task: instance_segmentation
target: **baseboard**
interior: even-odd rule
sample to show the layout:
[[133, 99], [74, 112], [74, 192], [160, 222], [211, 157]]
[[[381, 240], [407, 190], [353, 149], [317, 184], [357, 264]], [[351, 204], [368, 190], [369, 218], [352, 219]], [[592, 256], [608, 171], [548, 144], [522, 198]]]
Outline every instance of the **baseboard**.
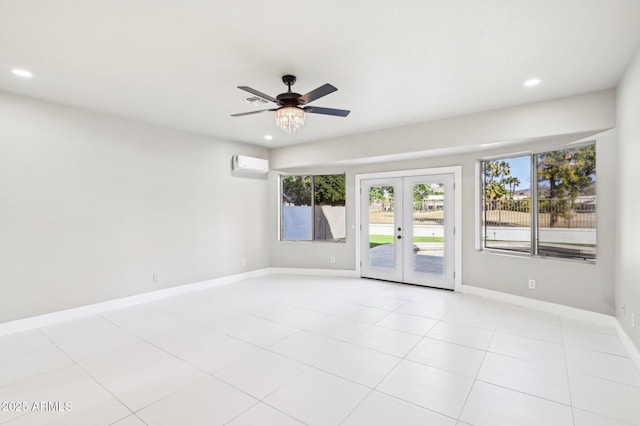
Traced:
[[0, 324], [0, 336], [50, 325], [61, 322], [80, 318], [112, 310], [124, 308], [135, 305], [195, 291], [231, 283], [251, 278], [268, 275], [270, 267], [257, 270], [203, 281], [135, 295], [78, 307], [8, 322]]
[[628, 335], [621, 325], [617, 319], [615, 328], [617, 333], [630, 356], [633, 361], [638, 369], [640, 370], [640, 351], [638, 347], [634, 343]]
[[337, 277], [347, 277], [358, 278], [359, 274], [354, 270], [326, 269], [293, 268], [273, 267], [268, 268], [270, 274], [300, 275], [332, 276]]
[[585, 310], [564, 305], [533, 299], [478, 287], [467, 285], [461, 285], [461, 292], [464, 293], [492, 299], [544, 312], [563, 316], [577, 320], [585, 321], [612, 328], [616, 327], [617, 321], [614, 316]]

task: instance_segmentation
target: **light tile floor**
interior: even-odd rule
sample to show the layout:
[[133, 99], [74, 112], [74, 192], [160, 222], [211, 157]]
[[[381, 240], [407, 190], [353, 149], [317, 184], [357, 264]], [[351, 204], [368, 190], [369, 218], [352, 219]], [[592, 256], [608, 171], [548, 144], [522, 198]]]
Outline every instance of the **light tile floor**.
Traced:
[[603, 426], [640, 425], [640, 374], [613, 329], [477, 297], [435, 289], [358, 279], [290, 276], [268, 276], [221, 286], [25, 332], [0, 337], [0, 425], [184, 426], [193, 425], [267, 426], [308, 425], [374, 425], [497, 426], [532, 425]]

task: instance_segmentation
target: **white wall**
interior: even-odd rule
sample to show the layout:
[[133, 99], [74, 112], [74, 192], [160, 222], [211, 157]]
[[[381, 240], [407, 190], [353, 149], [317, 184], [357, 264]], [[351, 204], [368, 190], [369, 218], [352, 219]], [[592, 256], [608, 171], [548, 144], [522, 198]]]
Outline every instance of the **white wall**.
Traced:
[[[638, 218], [640, 211], [640, 193], [637, 188], [640, 181], [640, 50], [638, 50], [627, 70], [617, 92], [617, 121], [618, 139], [617, 196], [616, 235], [617, 239], [616, 252], [616, 316], [627, 333], [640, 349], [640, 222]], [[636, 328], [631, 327], [631, 313], [636, 315]]]
[[[613, 313], [614, 194], [616, 177], [636, 177], [632, 160], [615, 173], [616, 147], [611, 132], [598, 140], [598, 263], [593, 265], [574, 262], [491, 255], [475, 251], [475, 164], [478, 157], [534, 149], [572, 140], [613, 126], [615, 98], [612, 90], [580, 96], [305, 145], [279, 149], [271, 153], [272, 164], [284, 170], [317, 173], [347, 173], [347, 243], [289, 243], [277, 241], [277, 173], [272, 172], [268, 180], [234, 177], [230, 171], [231, 155], [240, 154], [268, 158], [268, 150], [138, 123], [0, 92], [0, 292], [0, 322], [270, 266], [349, 269], [355, 268], [355, 173], [461, 165], [463, 170], [463, 283], [605, 313]], [[638, 64], [618, 105], [626, 110], [627, 128], [622, 159], [637, 156], [639, 130], [629, 117], [638, 117]], [[623, 247], [631, 254], [618, 264], [618, 274], [625, 274], [622, 298], [638, 307], [638, 252], [629, 236]], [[534, 293], [525, 288], [527, 278], [536, 278], [538, 287]], [[617, 217], [632, 227], [631, 211]], [[160, 283], [151, 282], [154, 272], [160, 275]], [[247, 268], [240, 266], [240, 258], [247, 258]], [[330, 256], [336, 256], [336, 264], [329, 263]]]
[[280, 148], [272, 151], [272, 168], [281, 170], [313, 166], [337, 166], [341, 164], [363, 164], [367, 162], [407, 159], [489, 148], [493, 145], [580, 132], [595, 132], [612, 128], [615, 124], [615, 93], [612, 89], [548, 101], [451, 118], [317, 142]]
[[[277, 241], [277, 232], [272, 231], [272, 265], [280, 267], [355, 269], [355, 174], [461, 165], [462, 171], [462, 283], [494, 290], [608, 314], [614, 313], [613, 287], [614, 245], [615, 134], [609, 132], [597, 138], [598, 196], [598, 259], [595, 265], [582, 262], [490, 254], [476, 250], [477, 215], [475, 205], [477, 184], [476, 161], [484, 156], [526, 152], [541, 149], [551, 149], [614, 126], [614, 92], [607, 91], [510, 109], [489, 112], [376, 133], [326, 142], [326, 154], [322, 154], [320, 143], [276, 149], [272, 153], [273, 165], [288, 171], [303, 171], [313, 173], [345, 172], [347, 177], [347, 242], [343, 244], [294, 243]], [[370, 156], [374, 148], [376, 160], [381, 158], [382, 147], [386, 147], [392, 158], [419, 146], [423, 147], [418, 158], [361, 165], [350, 164], [346, 159]], [[425, 156], [424, 150], [432, 146], [437, 154], [451, 142], [453, 146], [476, 145], [453, 155]], [[273, 173], [271, 179], [271, 223], [277, 224], [277, 175]], [[537, 289], [533, 292], [526, 287], [530, 278], [537, 279]], [[504, 145], [506, 135], [511, 135], [518, 143]], [[332, 162], [333, 166], [317, 167], [317, 162]], [[331, 256], [336, 256], [336, 264], [328, 263]], [[521, 128], [514, 124], [514, 120], [523, 124]], [[301, 164], [305, 161], [310, 164], [306, 167]], [[488, 146], [479, 146], [480, 141]]]
[[[184, 132], [170, 130], [30, 99], [0, 92], [0, 322], [266, 267], [270, 264], [266, 238], [268, 226], [263, 211], [267, 204], [268, 180], [232, 176], [230, 168], [231, 155], [239, 154], [268, 158], [269, 152], [265, 149], [217, 140]], [[159, 274], [160, 282], [152, 283], [152, 274]], [[241, 267], [240, 258], [247, 258], [247, 267]]]

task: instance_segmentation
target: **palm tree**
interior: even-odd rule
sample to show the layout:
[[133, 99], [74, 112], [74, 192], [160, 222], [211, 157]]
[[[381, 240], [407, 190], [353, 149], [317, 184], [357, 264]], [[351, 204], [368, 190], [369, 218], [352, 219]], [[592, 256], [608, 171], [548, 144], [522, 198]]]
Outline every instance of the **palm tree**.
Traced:
[[490, 205], [495, 200], [502, 198], [508, 192], [504, 185], [507, 178], [510, 174], [510, 166], [508, 162], [504, 161], [488, 161], [484, 163], [485, 187], [485, 196]]
[[509, 176], [503, 179], [504, 184], [508, 185], [508, 187], [510, 198], [514, 197], [516, 188], [520, 185], [520, 181], [517, 177], [513, 176]]

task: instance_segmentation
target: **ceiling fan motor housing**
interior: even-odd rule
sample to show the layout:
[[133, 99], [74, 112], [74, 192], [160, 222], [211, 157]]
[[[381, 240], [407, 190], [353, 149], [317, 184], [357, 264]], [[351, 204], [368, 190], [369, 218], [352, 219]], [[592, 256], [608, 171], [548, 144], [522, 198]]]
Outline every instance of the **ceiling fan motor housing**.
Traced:
[[282, 78], [283, 83], [288, 86], [288, 92], [277, 95], [276, 99], [281, 102], [285, 106], [297, 106], [303, 103], [300, 99], [301, 95], [297, 93], [291, 92], [291, 87], [296, 81], [296, 77], [292, 75], [283, 75]]
[[289, 92], [278, 95], [276, 98], [279, 102], [281, 102], [283, 106], [297, 106], [301, 103], [299, 99], [301, 95], [297, 93]]

